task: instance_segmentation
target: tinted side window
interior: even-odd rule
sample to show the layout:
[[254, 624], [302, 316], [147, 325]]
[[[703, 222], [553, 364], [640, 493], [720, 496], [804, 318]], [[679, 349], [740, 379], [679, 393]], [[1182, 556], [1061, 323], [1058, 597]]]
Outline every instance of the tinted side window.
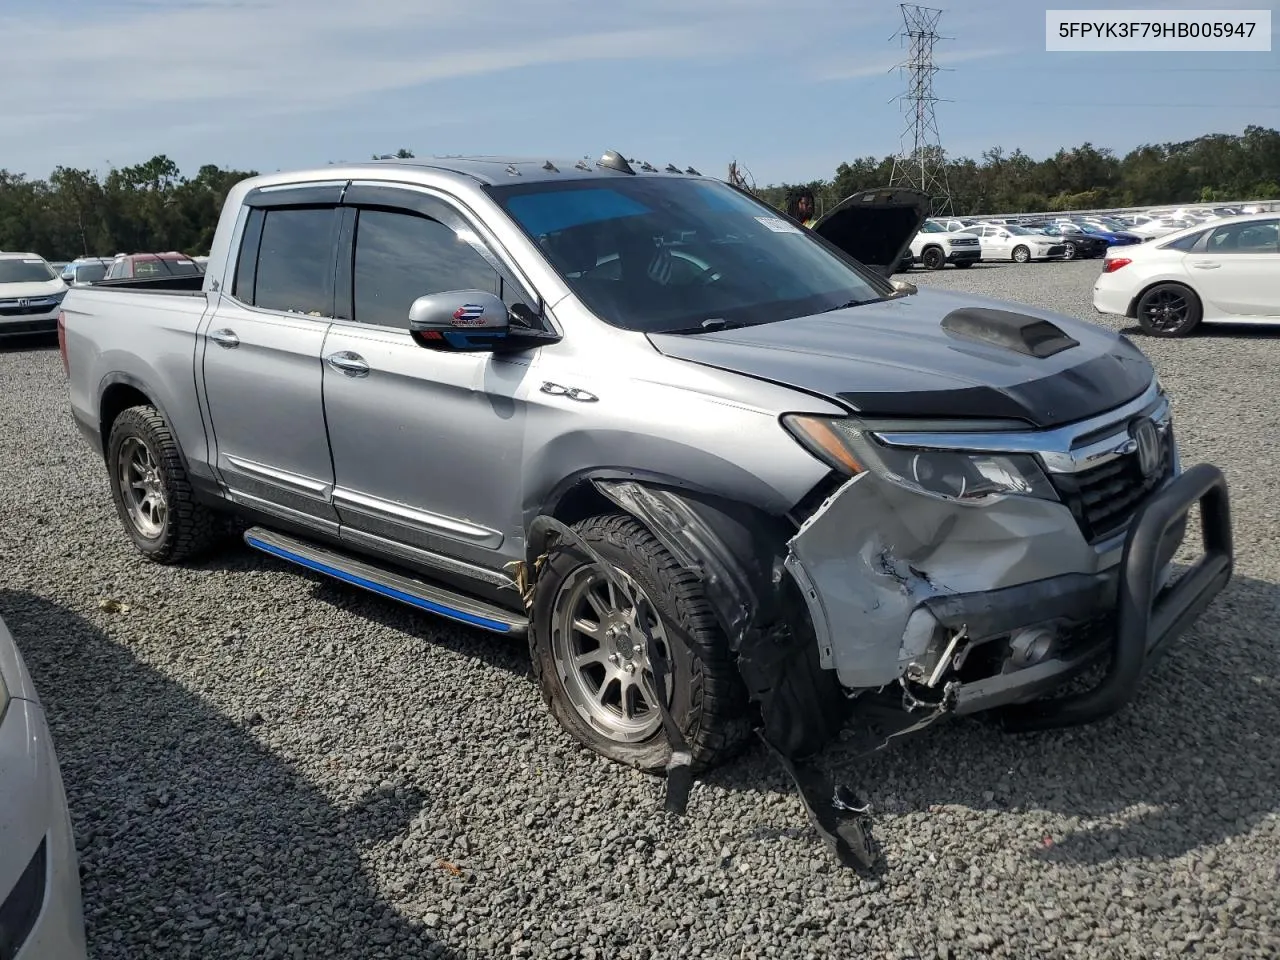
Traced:
[[503, 290], [499, 274], [481, 254], [446, 225], [436, 220], [414, 214], [368, 209], [359, 212], [356, 230], [353, 274], [354, 320], [364, 323], [407, 328], [410, 305], [420, 296], [456, 290], [476, 289], [502, 296]]
[[1217, 228], [1210, 238], [1207, 246], [1208, 252], [1219, 253], [1261, 253], [1276, 252], [1276, 221], [1256, 221], [1230, 225]]
[[260, 308], [322, 316], [332, 315], [333, 229], [337, 217], [335, 208], [279, 208], [265, 211], [252, 300], [247, 300]]
[[1175, 249], [1186, 252], [1191, 250], [1204, 235], [1206, 231], [1199, 231], [1163, 245], [1166, 248]]

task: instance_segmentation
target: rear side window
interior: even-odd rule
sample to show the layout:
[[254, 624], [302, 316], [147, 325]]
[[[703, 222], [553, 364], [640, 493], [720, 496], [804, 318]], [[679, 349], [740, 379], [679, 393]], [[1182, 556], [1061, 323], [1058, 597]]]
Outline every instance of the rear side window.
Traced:
[[357, 322], [383, 326], [407, 328], [410, 305], [419, 297], [442, 292], [475, 289], [502, 296], [503, 291], [499, 273], [473, 246], [440, 221], [416, 214], [361, 208], [357, 220], [353, 270], [354, 318]]
[[[336, 208], [273, 208], [254, 216], [263, 216], [256, 260], [249, 260], [256, 230], [246, 229], [234, 292], [238, 299], [264, 309], [324, 316], [332, 316], [333, 232], [337, 217]], [[253, 275], [251, 286], [247, 282], [250, 271]]]
[[1177, 239], [1168, 243], [1162, 245], [1163, 248], [1170, 249], [1174, 249], [1185, 252], [1191, 251], [1197, 243], [1204, 235], [1207, 231], [1202, 230]]

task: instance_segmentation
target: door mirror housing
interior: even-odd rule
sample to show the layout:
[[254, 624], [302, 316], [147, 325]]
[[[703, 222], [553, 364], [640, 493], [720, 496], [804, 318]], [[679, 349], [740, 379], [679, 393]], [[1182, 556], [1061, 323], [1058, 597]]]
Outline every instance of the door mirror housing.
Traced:
[[507, 305], [492, 293], [474, 289], [439, 293], [418, 297], [409, 309], [409, 330], [416, 343], [427, 348], [449, 350], [492, 350], [506, 338], [510, 330], [510, 315]]

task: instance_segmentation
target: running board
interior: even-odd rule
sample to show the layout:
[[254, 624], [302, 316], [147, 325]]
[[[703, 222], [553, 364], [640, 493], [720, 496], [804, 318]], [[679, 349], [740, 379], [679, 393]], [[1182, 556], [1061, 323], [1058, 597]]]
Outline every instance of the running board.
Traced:
[[495, 605], [487, 603], [325, 547], [261, 527], [252, 527], [244, 533], [244, 540], [252, 548], [321, 574], [466, 625], [502, 634], [521, 634], [527, 630], [528, 622], [526, 618]]

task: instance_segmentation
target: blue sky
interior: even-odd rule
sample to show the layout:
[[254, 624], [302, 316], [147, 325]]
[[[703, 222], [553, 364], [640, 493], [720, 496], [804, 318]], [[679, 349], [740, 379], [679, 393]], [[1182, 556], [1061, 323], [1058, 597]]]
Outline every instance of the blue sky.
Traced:
[[[523, 0], [70, 0], [4, 0], [0, 20], [7, 55], [0, 62], [0, 167], [44, 177], [57, 164], [103, 170], [165, 153], [190, 174], [202, 163], [265, 171], [352, 160], [406, 146], [417, 152], [596, 156], [608, 147], [661, 165], [671, 161], [723, 176], [731, 158], [745, 164], [759, 184], [830, 177], [840, 160], [895, 152], [904, 122], [896, 98], [905, 82], [892, 66], [907, 54], [894, 34], [901, 24], [897, 3], [860, 0]], [[1240, 133], [1248, 123], [1280, 128], [1280, 43], [1269, 53], [1045, 53], [1044, 5], [1020, 0], [984, 0], [942, 7], [937, 62], [949, 69], [935, 78], [940, 133], [948, 153], [976, 157], [989, 146], [1020, 147], [1037, 157], [1086, 141], [1123, 151], [1140, 143], [1187, 139], [1208, 132]], [[1126, 8], [1234, 9], [1265, 6], [1258, 1], [1129, 3]], [[1056, 1], [1054, 9], [1106, 6]]]

